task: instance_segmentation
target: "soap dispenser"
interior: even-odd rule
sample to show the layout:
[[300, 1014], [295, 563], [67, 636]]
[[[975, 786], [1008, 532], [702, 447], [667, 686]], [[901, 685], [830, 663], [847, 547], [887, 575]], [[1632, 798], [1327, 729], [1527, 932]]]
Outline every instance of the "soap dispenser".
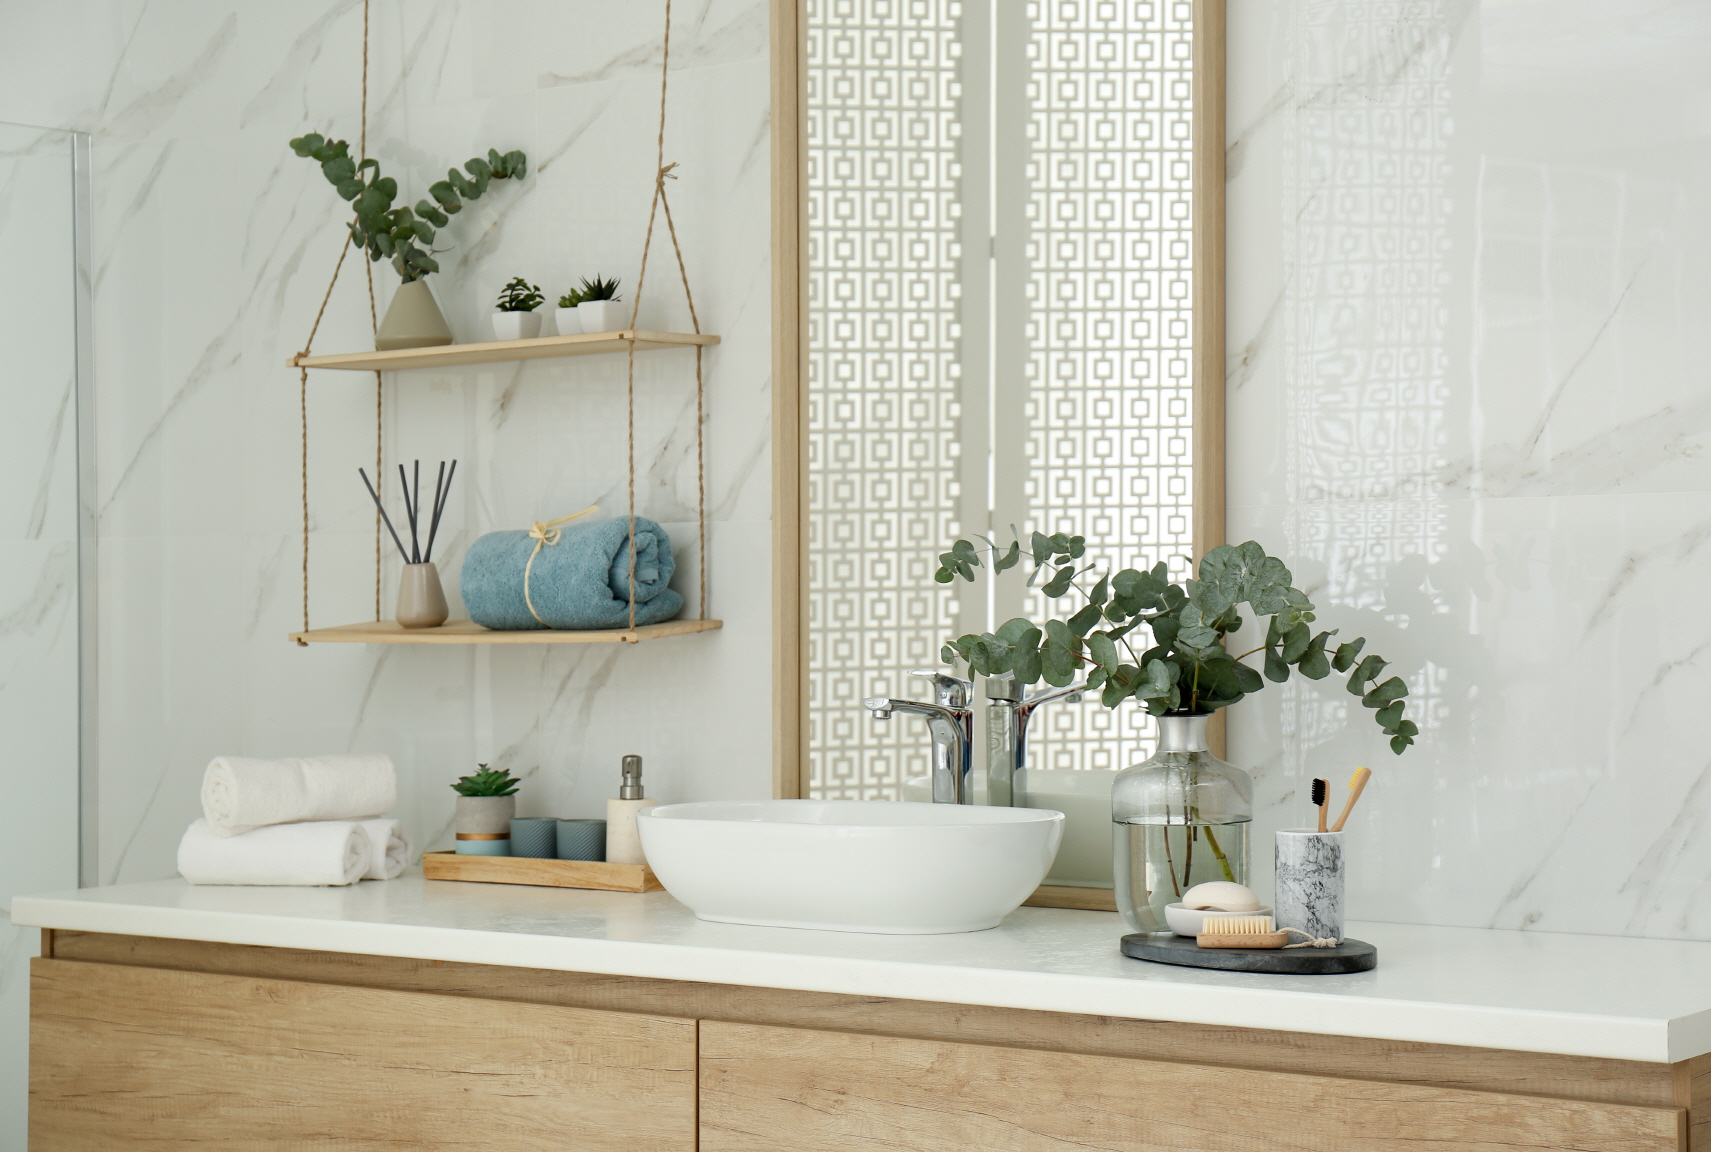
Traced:
[[637, 827], [637, 811], [657, 805], [657, 800], [644, 798], [642, 779], [642, 758], [637, 755], [626, 755], [622, 761], [622, 781], [618, 798], [608, 800], [607, 819], [606, 861], [610, 863], [642, 864], [646, 862]]

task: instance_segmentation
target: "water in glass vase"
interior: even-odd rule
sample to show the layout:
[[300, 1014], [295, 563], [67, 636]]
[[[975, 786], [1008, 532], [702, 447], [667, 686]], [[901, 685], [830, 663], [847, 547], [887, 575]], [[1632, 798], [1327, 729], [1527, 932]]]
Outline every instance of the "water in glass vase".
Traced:
[[1116, 902], [1130, 930], [1138, 932], [1167, 931], [1164, 906], [1180, 901], [1182, 894], [1197, 884], [1220, 879], [1247, 884], [1249, 853], [1249, 820], [1220, 823], [1169, 823], [1134, 820], [1113, 823]]

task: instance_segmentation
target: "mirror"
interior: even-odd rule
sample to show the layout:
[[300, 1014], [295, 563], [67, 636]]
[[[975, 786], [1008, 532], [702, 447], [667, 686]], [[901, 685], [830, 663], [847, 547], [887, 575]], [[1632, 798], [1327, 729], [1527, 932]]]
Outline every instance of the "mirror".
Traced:
[[[933, 682], [910, 671], [939, 669], [943, 641], [1041, 607], [1016, 570], [998, 582], [935, 584], [939, 555], [961, 536], [1011, 540], [1011, 529], [1085, 536], [1089, 558], [1113, 569], [1165, 561], [1180, 578], [1221, 527], [1221, 359], [1195, 353], [1220, 344], [1216, 234], [1221, 227], [1221, 105], [1194, 94], [1221, 91], [1218, 5], [1175, 3], [819, 0], [806, 5], [803, 53], [806, 497], [806, 795], [818, 798], [931, 800], [929, 726], [901, 711], [887, 721], [863, 709], [864, 697], [933, 700]], [[1110, 777], [1149, 756], [1157, 730], [1143, 709], [1058, 699], [1038, 709], [993, 707], [979, 684], [972, 686], [975, 803], [988, 802], [983, 757], [1005, 723], [1026, 722], [1026, 763], [1014, 803], [1065, 810], [1071, 826], [1049, 885], [1110, 889]]]

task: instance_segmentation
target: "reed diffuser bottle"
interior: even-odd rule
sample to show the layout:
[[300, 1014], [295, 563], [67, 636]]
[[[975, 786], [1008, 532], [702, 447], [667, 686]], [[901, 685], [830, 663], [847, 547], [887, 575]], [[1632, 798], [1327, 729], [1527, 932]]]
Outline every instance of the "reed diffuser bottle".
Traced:
[[1249, 874], [1249, 828], [1252, 817], [1252, 784], [1248, 773], [1215, 757], [1208, 749], [1205, 732], [1210, 713], [1174, 713], [1158, 717], [1159, 743], [1154, 757], [1117, 775], [1112, 791], [1116, 903], [1130, 930], [1138, 932], [1167, 931], [1164, 909], [1196, 884], [1220, 879], [1246, 885]]

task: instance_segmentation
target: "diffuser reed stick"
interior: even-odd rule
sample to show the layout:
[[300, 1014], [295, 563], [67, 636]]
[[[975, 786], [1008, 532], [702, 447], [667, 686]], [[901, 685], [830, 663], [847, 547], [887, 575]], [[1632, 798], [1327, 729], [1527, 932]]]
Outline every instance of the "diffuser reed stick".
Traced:
[[406, 564], [410, 562], [409, 555], [405, 550], [397, 533], [383, 505], [373, 484], [366, 475], [365, 470], [359, 467], [358, 471], [385, 524]]
[[424, 547], [420, 523], [423, 506], [419, 460], [414, 462], [414, 480], [403, 464], [398, 465], [411, 543], [408, 549], [403, 545], [401, 536], [388, 515], [374, 485], [360, 466], [358, 471], [397, 548], [404, 563], [410, 565], [430, 563], [438, 527], [447, 503], [457, 463], [454, 458], [448, 471], [445, 461], [441, 461], [431, 507], [431, 517]]

